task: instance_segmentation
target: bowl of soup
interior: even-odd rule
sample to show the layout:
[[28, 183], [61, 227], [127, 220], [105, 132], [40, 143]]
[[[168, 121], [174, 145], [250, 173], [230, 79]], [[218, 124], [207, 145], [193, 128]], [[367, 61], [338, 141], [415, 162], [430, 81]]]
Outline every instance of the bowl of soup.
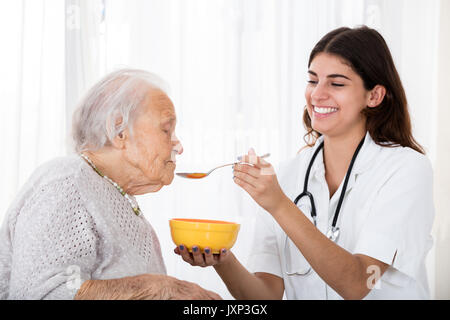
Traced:
[[194, 219], [174, 218], [169, 221], [172, 239], [177, 246], [184, 245], [192, 253], [192, 246], [196, 246], [203, 252], [205, 248], [209, 248], [213, 254], [218, 254], [223, 247], [228, 250], [235, 244], [238, 234], [240, 228], [239, 224], [232, 222], [216, 220]]

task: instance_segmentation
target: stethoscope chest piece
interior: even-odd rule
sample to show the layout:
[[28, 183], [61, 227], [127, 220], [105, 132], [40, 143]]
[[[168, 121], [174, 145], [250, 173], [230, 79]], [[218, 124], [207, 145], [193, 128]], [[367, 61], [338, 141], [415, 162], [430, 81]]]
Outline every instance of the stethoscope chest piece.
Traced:
[[340, 231], [339, 227], [331, 227], [328, 231], [326, 236], [331, 240], [331, 241], [336, 242], [339, 236], [340, 232]]

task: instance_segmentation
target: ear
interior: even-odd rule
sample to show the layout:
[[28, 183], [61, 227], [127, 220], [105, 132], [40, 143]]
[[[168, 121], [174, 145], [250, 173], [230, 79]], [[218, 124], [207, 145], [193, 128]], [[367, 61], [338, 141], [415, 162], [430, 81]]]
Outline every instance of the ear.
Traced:
[[129, 131], [127, 127], [126, 129], [119, 133], [112, 141], [112, 146], [118, 149], [124, 149], [126, 145], [126, 143], [129, 139]]
[[[111, 142], [111, 143], [114, 148], [121, 149], [125, 148], [125, 145], [129, 136], [129, 132], [128, 128], [125, 128], [125, 129], [117, 134]], [[119, 116], [115, 118], [115, 127], [117, 128], [121, 125], [123, 120], [121, 116]]]
[[380, 85], [376, 85], [369, 93], [367, 101], [367, 106], [370, 108], [374, 108], [379, 106], [382, 102], [386, 94], [386, 89], [384, 86]]

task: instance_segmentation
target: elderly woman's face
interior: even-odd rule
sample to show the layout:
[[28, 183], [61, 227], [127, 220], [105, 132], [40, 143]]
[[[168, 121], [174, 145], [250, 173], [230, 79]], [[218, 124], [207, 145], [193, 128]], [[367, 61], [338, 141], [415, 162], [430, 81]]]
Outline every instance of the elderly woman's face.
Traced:
[[159, 90], [150, 90], [144, 102], [139, 108], [133, 127], [133, 133], [126, 143], [125, 156], [128, 161], [142, 172], [142, 176], [137, 181], [134, 194], [141, 194], [158, 191], [162, 186], [170, 184], [173, 180], [176, 163], [175, 156], [184, 152], [181, 144], [175, 134], [176, 116], [173, 104], [167, 95]]

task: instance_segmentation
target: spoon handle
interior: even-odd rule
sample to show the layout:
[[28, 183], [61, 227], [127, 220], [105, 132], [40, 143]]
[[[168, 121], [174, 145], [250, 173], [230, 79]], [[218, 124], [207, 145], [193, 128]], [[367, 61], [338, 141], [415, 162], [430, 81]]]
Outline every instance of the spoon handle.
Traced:
[[[234, 165], [239, 163], [239, 161], [235, 161], [235, 162], [222, 165], [214, 168], [207, 173], [208, 175], [215, 170], [219, 168], [221, 168], [227, 166]], [[259, 157], [261, 158], [265, 158], [271, 155], [269, 154], [271, 153], [267, 153]]]
[[233, 165], [239, 163], [237, 162], [232, 162], [234, 163], [225, 164], [214, 168], [210, 170], [207, 174], [208, 175], [215, 170], [219, 168], [221, 168], [227, 166]]

